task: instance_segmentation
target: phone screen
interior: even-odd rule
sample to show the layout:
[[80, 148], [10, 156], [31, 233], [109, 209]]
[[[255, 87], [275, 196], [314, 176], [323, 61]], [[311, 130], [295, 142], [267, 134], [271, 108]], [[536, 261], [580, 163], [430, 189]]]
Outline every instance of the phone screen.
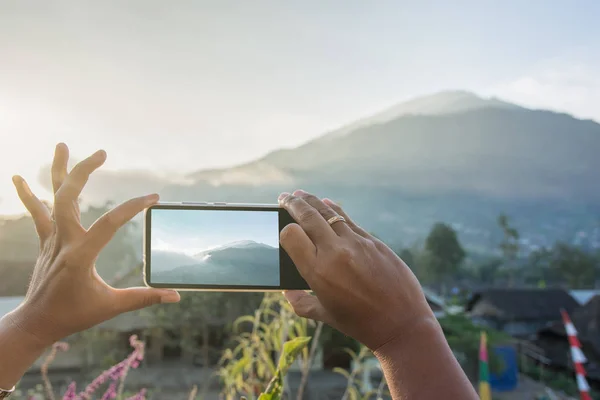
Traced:
[[146, 225], [145, 272], [148, 285], [156, 287], [199, 289], [255, 289], [260, 290], [307, 289], [307, 285], [300, 276], [291, 260], [279, 244], [279, 232], [287, 224], [293, 221], [286, 211], [278, 207], [260, 207], [244, 206], [240, 207], [188, 206], [156, 206], [149, 209], [146, 214]]

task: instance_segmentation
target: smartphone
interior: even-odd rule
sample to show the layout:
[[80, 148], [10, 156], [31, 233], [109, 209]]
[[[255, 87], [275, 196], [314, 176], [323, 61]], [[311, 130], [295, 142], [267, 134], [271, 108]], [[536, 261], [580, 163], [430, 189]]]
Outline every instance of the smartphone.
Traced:
[[288, 224], [294, 221], [287, 211], [277, 205], [210, 203], [183, 203], [160, 203], [147, 209], [144, 218], [144, 278], [146, 286], [181, 290], [250, 291], [310, 290], [286, 252], [279, 244], [279, 233]]

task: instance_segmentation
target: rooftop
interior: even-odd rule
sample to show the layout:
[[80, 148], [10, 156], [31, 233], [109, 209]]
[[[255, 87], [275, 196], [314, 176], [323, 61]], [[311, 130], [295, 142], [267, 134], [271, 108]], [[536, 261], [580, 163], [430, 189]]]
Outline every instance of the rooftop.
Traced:
[[567, 291], [560, 289], [506, 289], [491, 289], [483, 290], [474, 294], [469, 301], [466, 307], [466, 311], [470, 312], [479, 301], [486, 301], [499, 310], [504, 318], [525, 320], [554, 319], [561, 320], [560, 310], [563, 309], [570, 313], [581, 306]]

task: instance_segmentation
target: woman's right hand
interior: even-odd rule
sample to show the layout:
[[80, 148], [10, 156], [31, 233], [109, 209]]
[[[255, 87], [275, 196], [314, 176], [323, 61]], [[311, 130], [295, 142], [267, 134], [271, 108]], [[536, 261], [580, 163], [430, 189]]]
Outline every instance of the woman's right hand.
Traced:
[[[287, 292], [286, 297], [298, 315], [325, 322], [368, 346], [378, 358], [393, 399], [423, 399], [474, 400], [478, 397], [452, 352], [415, 276], [403, 261], [387, 246], [352, 222], [343, 210], [332, 201], [320, 199], [300, 190], [292, 195], [284, 194], [279, 198], [282, 205], [298, 223], [285, 226], [281, 233], [280, 241], [313, 291], [316, 296], [300, 291]], [[344, 217], [346, 221], [328, 223], [329, 219], [338, 216]]]
[[[280, 195], [280, 203], [298, 223], [286, 226], [281, 233], [281, 245], [290, 256], [316, 296], [300, 291], [287, 292], [286, 297], [299, 315], [327, 323], [375, 350], [405, 335], [420, 324], [437, 323], [425, 298], [419, 283], [410, 269], [390, 248], [354, 223], [340, 206], [329, 200], [321, 200], [313, 195], [297, 190], [293, 195], [286, 194]], [[344, 217], [346, 222], [335, 222], [330, 226], [326, 220], [337, 215]]]

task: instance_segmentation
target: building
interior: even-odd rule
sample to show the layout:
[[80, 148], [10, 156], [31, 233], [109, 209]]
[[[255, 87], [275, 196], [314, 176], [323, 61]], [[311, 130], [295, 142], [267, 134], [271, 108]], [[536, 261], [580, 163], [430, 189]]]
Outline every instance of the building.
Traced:
[[570, 290], [569, 293], [579, 304], [583, 306], [584, 305], [588, 303], [591, 299], [598, 295], [600, 295], [600, 290]]
[[538, 331], [551, 323], [561, 321], [560, 309], [565, 309], [570, 314], [581, 305], [566, 291], [561, 289], [488, 289], [475, 293], [467, 303], [466, 311], [474, 323], [494, 329], [499, 330], [516, 337], [523, 338], [534, 337]]
[[[578, 332], [578, 338], [582, 346], [582, 350], [589, 362], [585, 366], [589, 381], [594, 381], [595, 385], [600, 388], [600, 295], [596, 295], [583, 306], [573, 311], [570, 315], [573, 324]], [[570, 359], [570, 348], [563, 322], [555, 322], [540, 330], [535, 341], [536, 346], [544, 351], [544, 355], [548, 360], [548, 366], [554, 369], [573, 371], [573, 365]]]

